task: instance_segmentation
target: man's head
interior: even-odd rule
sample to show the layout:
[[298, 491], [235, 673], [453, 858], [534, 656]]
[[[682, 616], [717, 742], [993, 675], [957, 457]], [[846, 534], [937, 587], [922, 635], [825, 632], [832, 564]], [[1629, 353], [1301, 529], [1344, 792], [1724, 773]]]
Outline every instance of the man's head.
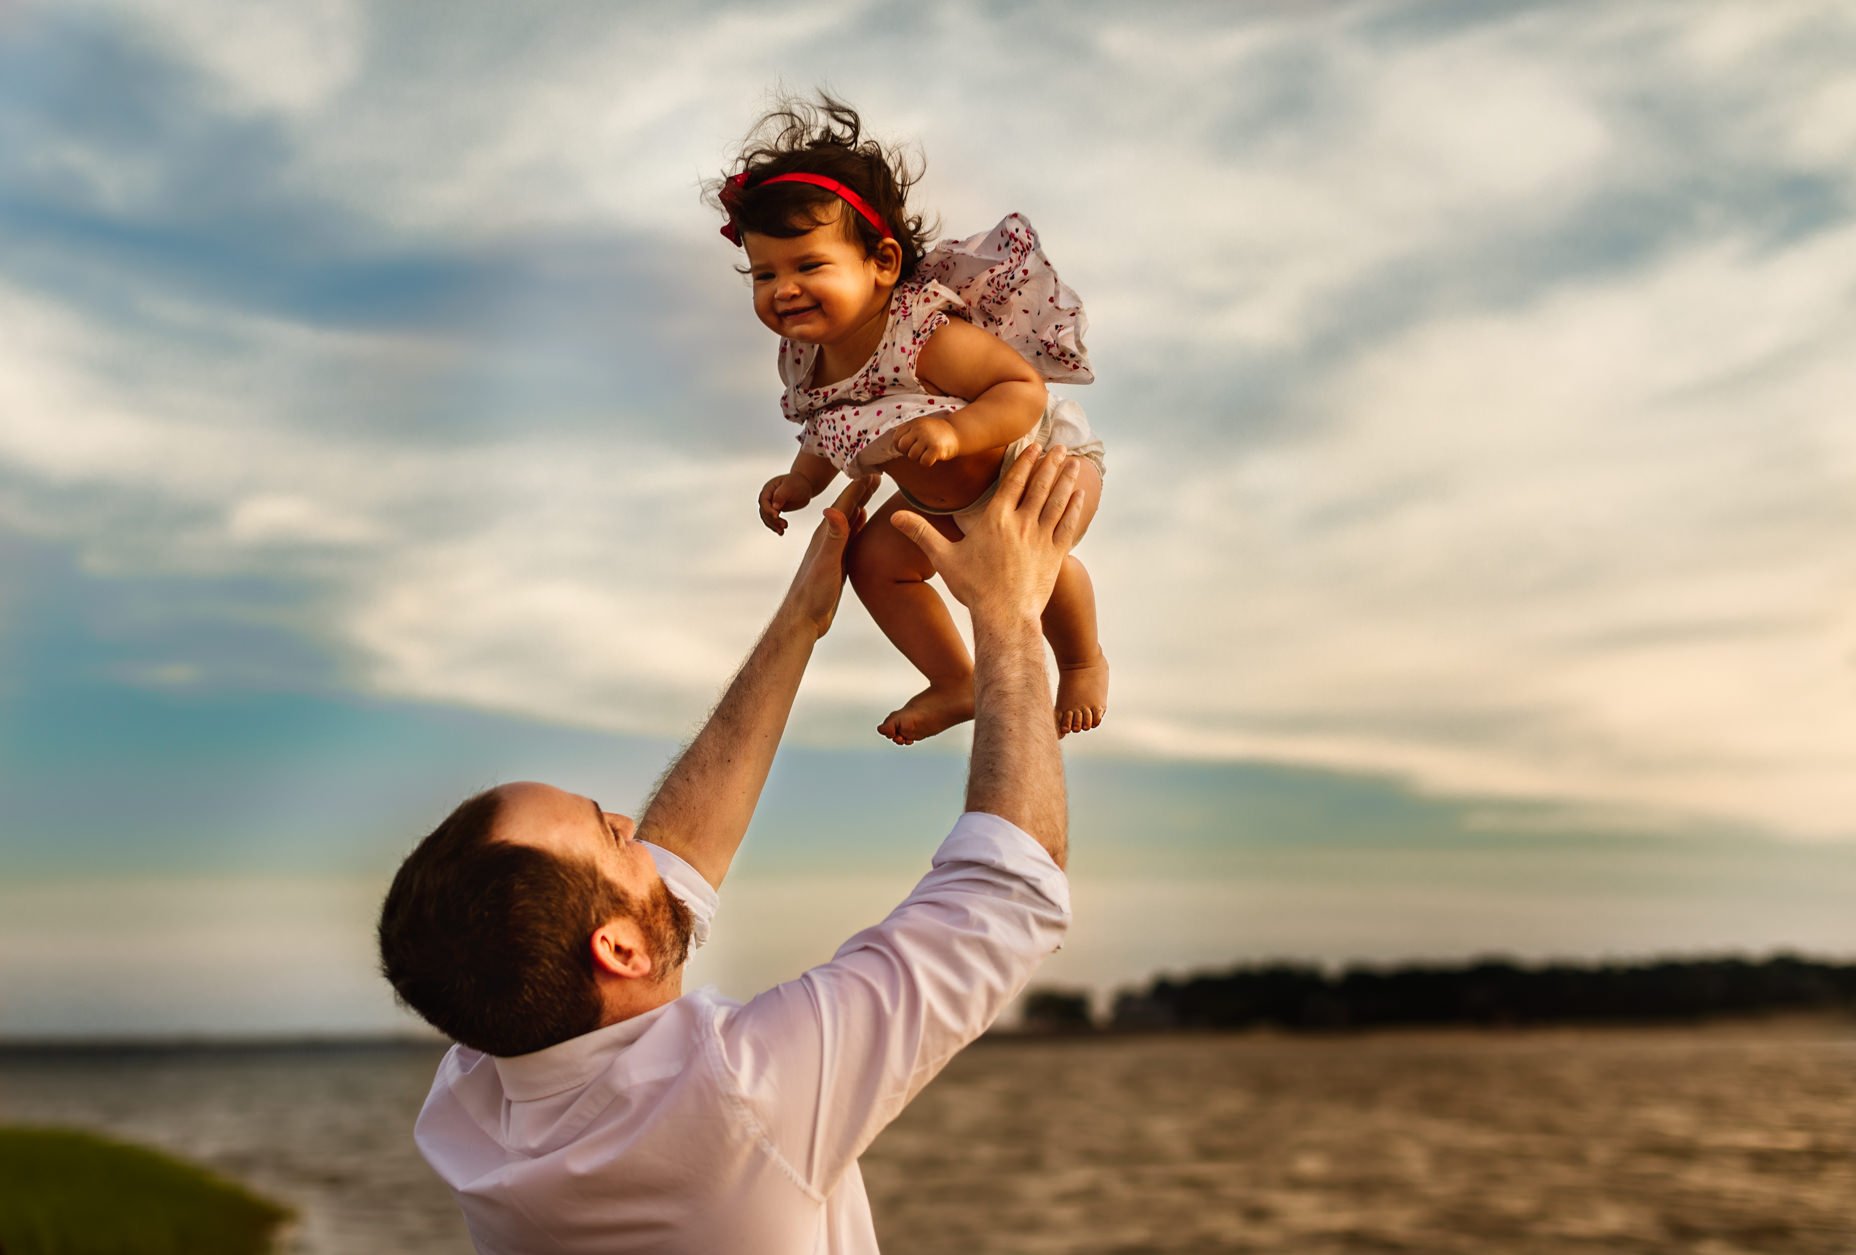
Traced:
[[606, 813], [593, 801], [543, 784], [523, 783], [499, 787], [466, 800], [414, 849], [399, 869], [383, 904], [378, 931], [383, 971], [401, 1000], [452, 1039], [497, 1056], [528, 1053], [587, 1032], [675, 994], [674, 981], [687, 954], [691, 925], [689, 910], [669, 893], [628, 817]]

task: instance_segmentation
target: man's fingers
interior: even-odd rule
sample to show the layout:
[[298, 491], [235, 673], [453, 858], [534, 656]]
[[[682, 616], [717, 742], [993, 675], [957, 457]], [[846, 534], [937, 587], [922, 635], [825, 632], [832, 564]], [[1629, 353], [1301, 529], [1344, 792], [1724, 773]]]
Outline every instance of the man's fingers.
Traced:
[[[824, 536], [834, 542], [844, 542], [862, 526], [864, 518], [863, 506], [877, 486], [876, 476], [851, 481], [840, 493], [833, 504], [822, 509], [821, 531]], [[786, 520], [780, 519], [780, 531], [784, 530]]]
[[1059, 470], [1056, 482], [1044, 503], [1040, 516], [1040, 526], [1047, 531], [1054, 531], [1074, 499], [1082, 497], [1083, 493], [1077, 487], [1080, 471], [1081, 459], [1067, 456]]
[[942, 559], [951, 544], [934, 527], [918, 514], [907, 510], [899, 510], [891, 515], [891, 524], [908, 539], [917, 545], [937, 568], [942, 567]]
[[[1067, 552], [1079, 541], [1085, 525], [1086, 491], [1077, 489], [1071, 491], [1061, 516], [1057, 521], [1053, 534], [1054, 541]], [[1065, 477], [1073, 482], [1076, 475]]]
[[1035, 464], [1042, 453], [1041, 445], [1034, 441], [1027, 444], [1000, 479], [994, 496], [1006, 509], [1015, 508], [1021, 500]]
[[858, 517], [878, 487], [881, 477], [876, 475], [853, 478], [840, 493], [833, 506], [847, 519], [854, 519]]
[[1060, 445], [1053, 445], [1037, 460], [1021, 498], [1021, 506], [1036, 515], [1041, 514], [1067, 458], [1067, 451]]

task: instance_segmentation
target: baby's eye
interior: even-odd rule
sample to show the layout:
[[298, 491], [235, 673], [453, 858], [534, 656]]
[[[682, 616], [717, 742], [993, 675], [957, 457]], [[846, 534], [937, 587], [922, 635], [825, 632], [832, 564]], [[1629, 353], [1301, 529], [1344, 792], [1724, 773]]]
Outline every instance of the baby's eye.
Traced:
[[809, 272], [820, 268], [825, 264], [821, 262], [807, 262], [800, 266], [801, 272]]
[[754, 282], [765, 282], [770, 281], [773, 277], [772, 272], [762, 271], [757, 271], [752, 274], [752, 278]]

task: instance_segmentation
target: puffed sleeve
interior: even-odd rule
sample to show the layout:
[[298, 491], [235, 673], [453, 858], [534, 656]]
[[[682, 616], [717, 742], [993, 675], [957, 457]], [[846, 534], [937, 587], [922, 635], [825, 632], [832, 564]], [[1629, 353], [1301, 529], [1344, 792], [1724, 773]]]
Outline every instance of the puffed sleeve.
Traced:
[[1048, 383], [1089, 383], [1094, 379], [1084, 342], [1088, 322], [1079, 296], [1059, 278], [1029, 221], [1014, 212], [987, 233], [938, 246], [924, 258], [916, 274], [927, 292], [934, 293], [933, 309], [958, 315], [999, 337], [1026, 358]]

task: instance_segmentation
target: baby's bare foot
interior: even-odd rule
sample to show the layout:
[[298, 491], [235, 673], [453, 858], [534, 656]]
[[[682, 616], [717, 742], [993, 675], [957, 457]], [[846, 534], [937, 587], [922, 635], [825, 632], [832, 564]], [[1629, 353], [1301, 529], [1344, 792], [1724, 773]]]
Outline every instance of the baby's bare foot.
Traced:
[[1059, 679], [1055, 702], [1056, 727], [1060, 737], [1073, 732], [1086, 732], [1100, 725], [1106, 713], [1109, 682], [1109, 665], [1105, 656], [1099, 652], [1092, 661], [1072, 664], [1059, 663]]
[[902, 707], [890, 714], [878, 728], [879, 733], [899, 745], [909, 745], [974, 717], [974, 701], [972, 685], [969, 681], [958, 686], [946, 687], [930, 686], [914, 696]]

